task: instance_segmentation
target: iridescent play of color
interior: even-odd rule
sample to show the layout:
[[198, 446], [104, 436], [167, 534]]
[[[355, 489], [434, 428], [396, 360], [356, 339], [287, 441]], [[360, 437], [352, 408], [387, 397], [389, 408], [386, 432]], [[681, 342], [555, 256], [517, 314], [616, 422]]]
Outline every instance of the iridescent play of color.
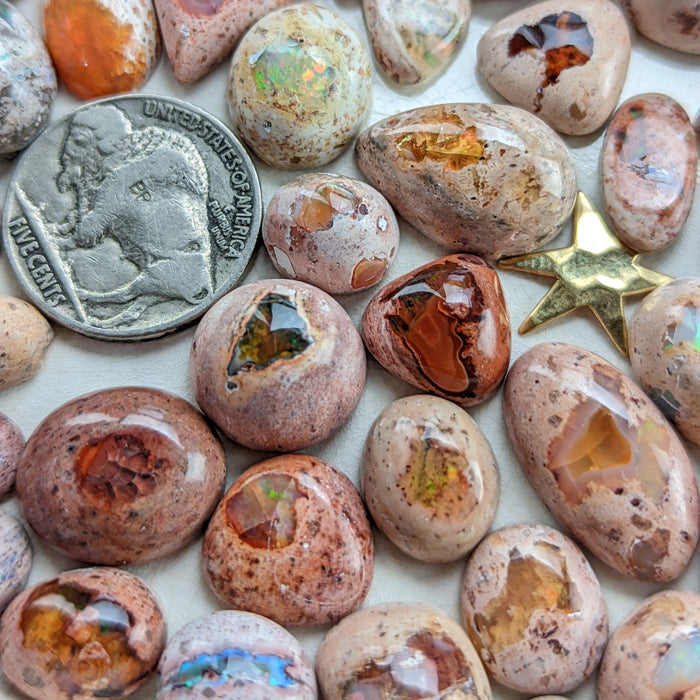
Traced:
[[80, 98], [88, 99], [137, 90], [144, 84], [155, 67], [160, 51], [160, 36], [151, 0], [48, 0], [44, 8], [43, 18], [47, 46], [60, 77], [68, 89]]
[[436, 1], [416, 0], [363, 0], [365, 23], [369, 32], [375, 57], [388, 77], [398, 84], [416, 84], [431, 80], [443, 71], [456, 55], [466, 32], [471, 14], [470, 0], [442, 0]]

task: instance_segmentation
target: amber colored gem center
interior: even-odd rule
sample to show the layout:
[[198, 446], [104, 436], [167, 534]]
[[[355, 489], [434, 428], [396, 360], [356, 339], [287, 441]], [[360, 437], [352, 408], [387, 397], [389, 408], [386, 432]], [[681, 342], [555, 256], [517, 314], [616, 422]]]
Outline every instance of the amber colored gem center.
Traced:
[[98, 593], [73, 585], [59, 585], [53, 581], [39, 586], [26, 603], [21, 615], [20, 626], [23, 636], [22, 647], [34, 651], [33, 658], [44, 664], [44, 672], [53, 676], [66, 697], [121, 697], [123, 691], [150, 670], [129, 643], [131, 623], [128, 613], [117, 603], [100, 597]]
[[361, 202], [352, 191], [336, 183], [325, 183], [291, 204], [291, 214], [297, 225], [308, 231], [317, 231], [330, 229], [337, 214], [353, 214]]
[[101, 440], [94, 440], [83, 446], [78, 454], [75, 466], [78, 482], [83, 493], [95, 502], [104, 507], [132, 502], [137, 498], [152, 493], [157, 485], [157, 472], [167, 466], [164, 460], [155, 457], [145, 446], [141, 439], [132, 435], [122, 433], [109, 435]]
[[[573, 584], [568, 577], [566, 563], [562, 556], [558, 557], [561, 569], [561, 573], [532, 555], [523, 555], [516, 549], [510, 553], [506, 581], [499, 595], [490, 600], [482, 613], [474, 615], [475, 628], [479, 630], [478, 636], [470, 629], [470, 636], [477, 647], [483, 644], [495, 655], [510, 646], [520, 643], [533, 622], [532, 618], [539, 611], [561, 611], [566, 614], [576, 612], [572, 607], [571, 592]], [[550, 547], [553, 555], [556, 556], [555, 550], [545, 542], [541, 545]]]
[[[277, 360], [290, 359], [304, 352], [312, 342], [308, 334], [308, 324], [299, 314], [296, 305], [288, 298], [270, 292], [259, 304], [248, 323], [242, 336], [234, 347], [231, 359], [227, 367], [228, 375], [232, 377], [243, 368], [263, 369]], [[229, 388], [235, 387], [235, 383], [230, 383]]]
[[296, 480], [289, 475], [273, 473], [250, 478], [226, 503], [226, 515], [228, 522], [243, 541], [254, 547], [269, 549], [277, 549], [290, 545], [294, 540], [297, 522], [295, 504], [298, 498], [308, 498], [298, 487]]
[[441, 696], [448, 691], [453, 691], [455, 697], [476, 697], [476, 688], [471, 670], [461, 651], [447, 635], [437, 635], [429, 630], [421, 630], [408, 638], [404, 647], [379, 664], [375, 659], [368, 659], [363, 670], [354, 674], [343, 690], [342, 700], [375, 700], [379, 698], [427, 698]]
[[429, 272], [414, 279], [394, 295], [395, 314], [387, 314], [387, 320], [413, 357], [421, 374], [442, 391], [451, 394], [465, 396], [473, 394], [476, 381], [470, 355], [473, 338], [469, 337], [469, 320], [478, 319], [483, 310], [483, 300], [481, 292], [474, 282], [473, 275], [467, 271], [456, 269]]
[[470, 487], [465, 475], [468, 468], [468, 462], [465, 456], [438, 438], [429, 436], [430, 431], [426, 430], [422, 440], [412, 440], [412, 452], [408, 468], [399, 478], [399, 484], [406, 497], [409, 504], [417, 502], [434, 509], [440, 516], [454, 517], [458, 511], [462, 511], [467, 505], [465, 501], [470, 498]]
[[398, 135], [396, 144], [400, 154], [403, 158], [420, 163], [427, 159], [441, 163], [449, 170], [458, 170], [476, 163], [485, 158], [485, 150], [486, 142], [478, 138], [476, 127], [472, 126], [466, 127], [458, 116], [451, 114], [443, 114], [439, 129], [434, 127], [430, 130], [412, 131]]
[[509, 56], [513, 57], [525, 51], [543, 50], [545, 57], [545, 76], [536, 99], [536, 110], [541, 109], [542, 89], [555, 83], [563, 71], [573, 67], [585, 65], [593, 54], [593, 39], [584, 20], [577, 14], [569, 12], [545, 16], [538, 24], [521, 26], [510, 39], [508, 50]]
[[387, 267], [387, 260], [384, 258], [372, 258], [370, 259], [364, 259], [357, 263], [353, 269], [351, 281], [351, 285], [353, 289], [363, 289], [373, 285], [381, 279]]
[[[50, 0], [44, 10], [44, 22], [47, 47], [61, 77], [72, 91], [84, 99], [131, 91], [139, 87], [145, 78], [148, 70], [147, 59], [144, 51], [136, 39], [131, 25], [118, 23], [114, 15], [103, 3], [96, 0]], [[128, 59], [129, 54], [135, 58]]]

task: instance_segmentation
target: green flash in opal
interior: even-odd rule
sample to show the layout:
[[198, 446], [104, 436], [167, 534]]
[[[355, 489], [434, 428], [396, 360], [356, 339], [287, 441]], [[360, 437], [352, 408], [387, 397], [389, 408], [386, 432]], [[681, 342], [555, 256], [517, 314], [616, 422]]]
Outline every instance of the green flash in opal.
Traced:
[[668, 328], [664, 337], [664, 350], [668, 351], [676, 348], [683, 343], [688, 343], [692, 349], [700, 353], [700, 308], [688, 303], [682, 310], [680, 320]]
[[668, 649], [659, 660], [654, 676], [656, 687], [663, 697], [682, 697], [685, 691], [696, 688], [700, 680], [700, 630], [694, 629], [687, 635], [680, 636], [671, 641]]
[[317, 47], [307, 46], [290, 37], [286, 43], [264, 48], [250, 57], [250, 64], [257, 90], [263, 93], [274, 96], [275, 104], [279, 104], [283, 108], [292, 103], [302, 102], [306, 109], [326, 109], [328, 99], [334, 90], [336, 81], [335, 71], [325, 53]]

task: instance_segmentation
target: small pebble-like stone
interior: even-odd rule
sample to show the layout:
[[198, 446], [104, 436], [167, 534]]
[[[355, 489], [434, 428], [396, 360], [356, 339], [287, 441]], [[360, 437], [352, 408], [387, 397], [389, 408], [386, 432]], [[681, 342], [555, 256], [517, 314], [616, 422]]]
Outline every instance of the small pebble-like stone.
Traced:
[[362, 133], [356, 141], [357, 162], [368, 181], [386, 196], [397, 212], [421, 233], [451, 251], [467, 252], [493, 259], [530, 252], [544, 244], [556, 235], [570, 216], [576, 193], [576, 175], [572, 157], [561, 138], [541, 120], [520, 109], [505, 105], [469, 104], [444, 104], [417, 108], [382, 120]]
[[366, 27], [369, 33], [375, 57], [390, 80], [402, 85], [409, 85], [423, 83], [439, 75], [455, 57], [467, 30], [471, 13], [470, 0], [418, 0], [362, 0]]
[[39, 372], [45, 351], [53, 339], [53, 331], [49, 323], [35, 307], [20, 299], [10, 296], [0, 294], [0, 390], [20, 384], [34, 377]]
[[503, 292], [496, 271], [482, 259], [474, 255], [456, 254], [430, 262], [390, 282], [377, 292], [366, 307], [361, 323], [361, 335], [368, 349], [384, 368], [420, 390], [449, 399], [462, 406], [470, 406], [482, 402], [494, 393], [506, 374], [510, 357], [510, 323]]
[[151, 0], [47, 0], [42, 11], [47, 46], [58, 73], [66, 88], [82, 99], [89, 99], [138, 90], [149, 78], [157, 62], [160, 52], [160, 37], [155, 12]]
[[257, 614], [236, 610], [214, 612], [194, 620], [176, 632], [167, 645], [158, 664], [159, 682], [158, 700], [223, 700], [238, 697], [248, 700], [317, 700], [317, 689], [313, 666], [297, 639], [279, 624]]
[[641, 388], [606, 360], [582, 348], [562, 343], [543, 343], [528, 350], [513, 363], [504, 388], [504, 417], [514, 450], [531, 484], [556, 519], [596, 556], [624, 575], [643, 580], [663, 582], [677, 578], [686, 567], [697, 545], [699, 518], [698, 488], [689, 458], [677, 434]]
[[482, 431], [468, 413], [450, 401], [430, 395], [417, 395], [398, 399], [385, 408], [371, 426], [366, 442], [362, 465], [362, 487], [364, 500], [376, 524], [398, 548], [417, 559], [430, 562], [447, 562], [467, 555], [486, 533], [493, 522], [498, 504], [499, 490], [498, 466], [491, 447]]
[[25, 587], [31, 569], [33, 556], [29, 538], [24, 528], [18, 519], [6, 512], [0, 510], [0, 613], [4, 610], [13, 598]]
[[190, 359], [191, 382], [198, 405], [228, 437], [252, 449], [284, 452], [297, 450], [326, 439], [349, 419], [363, 392], [366, 376], [366, 359], [362, 340], [347, 312], [330, 296], [316, 287], [300, 281], [268, 279], [246, 284], [228, 293], [207, 312], [198, 327], [193, 340]]
[[176, 79], [182, 83], [193, 83], [206, 75], [218, 64], [226, 59], [247, 29], [256, 21], [268, 13], [292, 2], [292, 0], [153, 0], [158, 17], [166, 52]]
[[231, 59], [227, 96], [230, 115], [235, 130], [260, 159], [273, 166], [285, 169], [303, 169], [319, 167], [332, 161], [344, 151], [359, 132], [371, 104], [371, 66], [367, 50], [354, 29], [335, 13], [323, 7], [309, 3], [302, 3], [270, 13], [260, 20], [242, 37]]
[[376, 698], [439, 698], [443, 700], [491, 700], [491, 691], [488, 679], [477, 654], [464, 631], [457, 622], [440, 610], [421, 603], [389, 603], [366, 608], [352, 613], [329, 631], [320, 646], [316, 658], [316, 671], [323, 697], [329, 700]]
[[642, 387], [685, 439], [700, 445], [700, 278], [688, 278], [673, 281], [656, 289], [644, 298], [633, 314], [629, 324], [630, 359], [633, 372]]
[[502, 685], [527, 693], [565, 692], [577, 687], [593, 672], [604, 650], [608, 632], [607, 610], [598, 580], [579, 548], [567, 537], [555, 529], [542, 525], [524, 523], [511, 525], [496, 531], [483, 540], [470, 557], [464, 574], [460, 599], [464, 624], [489, 673]]
[[0, 497], [4, 496], [14, 488], [16, 471], [23, 450], [25, 445], [25, 440], [21, 430], [14, 421], [4, 414], [0, 413]]
[[490, 28], [480, 39], [477, 50], [478, 68], [494, 89], [510, 102], [534, 113], [559, 132], [575, 135], [589, 134], [601, 127], [615, 108], [625, 79], [630, 56], [630, 37], [625, 18], [619, 7], [609, 0], [577, 0], [563, 7], [559, 0], [548, 0], [528, 7], [506, 17]]
[[690, 212], [695, 191], [698, 159], [695, 132], [684, 109], [672, 98], [660, 94], [648, 93], [630, 98], [617, 109], [607, 128], [602, 149], [601, 172], [606, 213], [614, 232], [620, 240], [634, 251], [645, 252], [658, 251], [670, 245], [677, 237]]
[[700, 696], [700, 594], [691, 591], [667, 590], [650, 595], [628, 615], [610, 636], [598, 677], [598, 697], [602, 700], [690, 699]]
[[651, 40], [668, 48], [691, 54], [700, 54], [700, 7], [696, 0], [666, 0], [662, 3], [657, 0], [620, 0], [621, 5], [627, 10], [632, 22], [638, 31]]
[[229, 607], [255, 612], [286, 626], [312, 626], [337, 621], [360, 606], [368, 593], [373, 578], [374, 554], [372, 534], [361, 498], [350, 480], [339, 470], [319, 458], [302, 454], [288, 454], [265, 460], [245, 471], [228, 490], [209, 523], [202, 547], [202, 566], [205, 580], [222, 603]]
[[62, 573], [56, 578], [33, 586], [16, 597], [5, 610], [0, 627], [0, 663], [7, 678], [23, 693], [36, 700], [86, 700], [101, 698], [122, 699], [133, 693], [148, 681], [155, 668], [166, 641], [166, 628], [159, 602], [150, 587], [138, 577], [121, 569], [101, 567], [74, 570]]
[[143, 563], [172, 553], [194, 539], [200, 532], [223, 493], [226, 468], [223, 449], [202, 415], [183, 399], [156, 389], [141, 387], [123, 387], [94, 392], [69, 401], [46, 417], [29, 438], [18, 467], [16, 484], [17, 494], [29, 525], [44, 539], [56, 548], [79, 560], [97, 564]]
[[41, 37], [28, 20], [6, 0], [0, 0], [0, 91], [2, 95], [2, 118], [0, 122], [0, 157], [6, 158], [11, 157], [31, 142], [47, 122], [57, 89], [56, 74], [48, 52]]
[[386, 273], [397, 252], [399, 241], [399, 228], [393, 210], [382, 194], [362, 181], [349, 177], [317, 173], [311, 173], [294, 178], [275, 193], [267, 206], [262, 226], [262, 236], [269, 255], [277, 270], [286, 276], [312, 284], [331, 294], [345, 294], [363, 290], [378, 283]]

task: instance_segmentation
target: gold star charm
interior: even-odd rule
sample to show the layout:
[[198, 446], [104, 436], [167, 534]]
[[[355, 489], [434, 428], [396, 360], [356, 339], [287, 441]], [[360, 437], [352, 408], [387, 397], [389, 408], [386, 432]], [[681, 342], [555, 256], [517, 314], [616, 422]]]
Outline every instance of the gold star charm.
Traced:
[[499, 263], [499, 267], [559, 278], [520, 327], [519, 331], [522, 335], [542, 324], [583, 306], [589, 306], [621, 353], [628, 355], [627, 331], [622, 301], [625, 296], [647, 292], [674, 279], [637, 264], [637, 256], [629, 253], [607, 227], [599, 213], [595, 211], [585, 194], [578, 192], [573, 218], [573, 243], [569, 247], [503, 259]]

